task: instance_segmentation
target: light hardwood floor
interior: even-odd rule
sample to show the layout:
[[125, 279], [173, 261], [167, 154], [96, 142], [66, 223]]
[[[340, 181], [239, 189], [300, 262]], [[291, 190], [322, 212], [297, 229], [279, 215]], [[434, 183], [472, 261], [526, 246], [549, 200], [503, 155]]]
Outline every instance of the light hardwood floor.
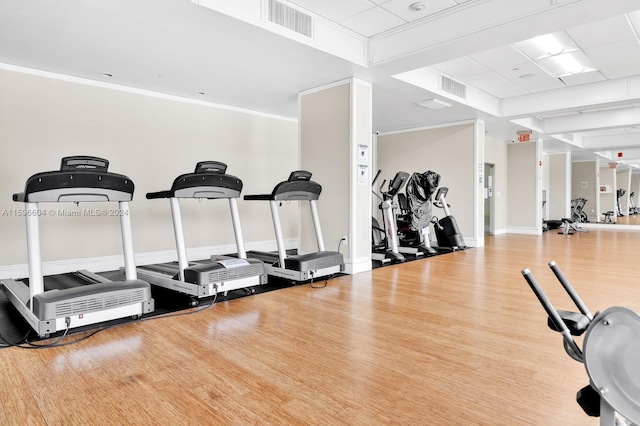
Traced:
[[618, 304], [640, 311], [640, 292], [635, 272], [640, 252], [640, 232], [594, 231], [567, 236], [551, 231], [541, 236], [507, 235], [486, 238], [486, 246], [331, 280], [326, 288], [316, 289], [303, 285], [217, 304], [193, 315], [162, 319], [115, 327], [74, 345], [44, 350], [0, 349], [0, 421], [7, 424], [88, 425], [140, 424], [145, 425], [207, 424], [432, 425], [598, 425], [598, 419], [587, 417], [575, 402], [575, 393], [589, 382], [583, 365], [571, 360], [563, 351], [560, 336], [547, 328], [545, 314], [519, 272], [528, 266], [559, 308], [574, 308], [546, 265], [554, 259], [593, 312]]

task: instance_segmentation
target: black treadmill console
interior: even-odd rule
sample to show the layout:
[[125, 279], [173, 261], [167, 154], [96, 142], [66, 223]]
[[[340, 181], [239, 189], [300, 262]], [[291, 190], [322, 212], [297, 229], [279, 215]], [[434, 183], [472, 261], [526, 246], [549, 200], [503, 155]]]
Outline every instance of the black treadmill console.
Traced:
[[225, 163], [214, 161], [203, 161], [197, 163], [194, 173], [199, 174], [203, 173], [207, 173], [226, 174], [227, 165]]
[[243, 184], [241, 180], [235, 176], [226, 174], [227, 164], [215, 161], [203, 161], [197, 163], [195, 169], [194, 173], [183, 174], [174, 179], [171, 189], [167, 191], [151, 192], [146, 194], [146, 199], [175, 198], [194, 198], [205, 199], [238, 198], [243, 188]]
[[131, 201], [134, 191], [134, 184], [127, 176], [107, 171], [109, 161], [98, 157], [82, 156], [71, 156], [61, 159], [61, 170], [43, 172], [33, 175], [27, 179], [24, 192], [13, 195], [13, 200], [19, 202], [74, 202], [97, 201]]
[[109, 163], [108, 160], [96, 157], [88, 156], [71, 156], [62, 158], [61, 163], [60, 171], [65, 172], [71, 171], [78, 172], [84, 171], [101, 172], [107, 172]]
[[288, 179], [288, 182], [299, 181], [310, 181], [312, 174], [312, 173], [302, 170], [298, 170], [300, 171], [292, 171]]

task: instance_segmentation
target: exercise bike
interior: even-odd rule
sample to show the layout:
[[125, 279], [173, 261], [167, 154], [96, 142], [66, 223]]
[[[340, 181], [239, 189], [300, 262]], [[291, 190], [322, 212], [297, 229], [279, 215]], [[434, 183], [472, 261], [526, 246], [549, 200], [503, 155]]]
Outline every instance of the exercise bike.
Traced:
[[[640, 426], [640, 368], [638, 368], [638, 353], [640, 353], [640, 316], [635, 312], [625, 307], [612, 307], [592, 315], [582, 300], [568, 281], [555, 262], [549, 262], [549, 266], [580, 312], [556, 310], [528, 268], [521, 270], [522, 274], [544, 308], [548, 316], [548, 326], [553, 330], [562, 334], [564, 349], [571, 358], [585, 365], [590, 384], [578, 391], [575, 399], [588, 416], [600, 417], [600, 426]], [[572, 336], [584, 335], [581, 349]]]
[[[399, 171], [389, 183], [386, 191], [382, 190], [387, 180], [384, 179], [379, 189], [380, 195], [372, 189], [372, 193], [381, 200], [379, 207], [382, 211], [383, 219], [383, 225], [382, 228], [376, 218], [372, 216], [372, 259], [383, 263], [395, 263], [404, 262], [406, 259], [399, 249], [396, 219], [394, 211], [398, 206], [392, 202], [394, 198], [405, 184], [408, 177], [408, 173]], [[373, 186], [381, 173], [379, 169], [372, 182]]]

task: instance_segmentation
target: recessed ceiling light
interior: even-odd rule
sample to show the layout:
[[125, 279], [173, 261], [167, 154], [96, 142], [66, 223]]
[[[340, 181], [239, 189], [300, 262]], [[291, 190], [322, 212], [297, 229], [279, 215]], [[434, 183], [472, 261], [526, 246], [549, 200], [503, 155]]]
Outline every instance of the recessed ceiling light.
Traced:
[[420, 11], [426, 8], [426, 4], [423, 2], [417, 2], [410, 5], [409, 8], [414, 11]]
[[204, 95], [207, 93], [203, 91], [197, 91], [199, 92], [195, 92], [199, 95]]
[[590, 72], [597, 71], [595, 66], [590, 59], [576, 44], [566, 32], [561, 31], [551, 34], [547, 34], [523, 41], [512, 44], [512, 47], [522, 54], [527, 57], [539, 67], [554, 78], [560, 78], [572, 75]]
[[101, 74], [104, 77], [106, 77], [110, 78], [114, 76], [112, 73], [105, 72]]
[[529, 73], [525, 74], [523, 74], [518, 77], [521, 79], [527, 79], [535, 77], [535, 74]]

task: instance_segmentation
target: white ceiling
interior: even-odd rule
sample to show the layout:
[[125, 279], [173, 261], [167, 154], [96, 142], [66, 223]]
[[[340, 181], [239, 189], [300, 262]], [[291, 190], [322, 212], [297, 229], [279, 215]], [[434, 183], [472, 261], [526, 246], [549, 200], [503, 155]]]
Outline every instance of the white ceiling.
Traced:
[[[284, 4], [314, 18], [314, 35], [308, 39], [264, 20], [268, 0], [10, 0], [0, 1], [0, 65], [8, 70], [34, 69], [297, 118], [297, 93], [351, 76], [372, 82], [374, 91], [373, 130], [382, 132], [475, 119], [485, 120], [488, 136], [513, 141], [518, 130], [532, 129], [532, 138], [543, 139], [546, 152], [573, 151], [575, 160], [595, 158], [593, 152], [609, 152], [604, 161], [640, 162], [640, 12], [638, 0], [426, 0], [422, 10], [411, 10], [414, 0], [281, 0]], [[521, 52], [522, 41], [548, 33], [560, 33], [584, 53], [596, 71], [559, 78], [551, 77]], [[467, 86], [466, 99], [444, 92], [439, 83], [443, 75]], [[419, 106], [417, 102], [434, 97], [453, 106], [433, 111]]]

